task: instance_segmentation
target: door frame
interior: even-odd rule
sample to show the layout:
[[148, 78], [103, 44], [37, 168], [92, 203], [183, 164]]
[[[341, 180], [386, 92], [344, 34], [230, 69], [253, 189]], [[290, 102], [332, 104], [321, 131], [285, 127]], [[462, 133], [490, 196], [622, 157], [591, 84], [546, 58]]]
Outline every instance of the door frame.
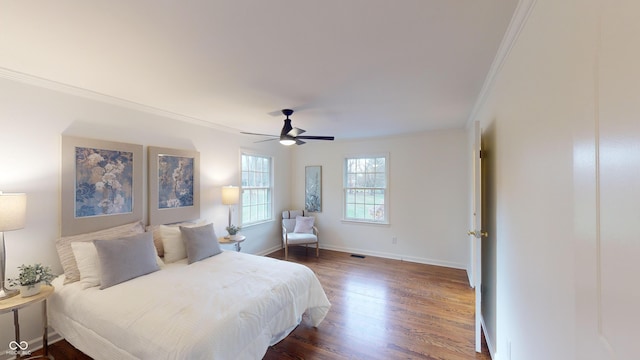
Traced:
[[471, 168], [472, 172], [472, 202], [470, 208], [470, 216], [472, 229], [468, 231], [471, 250], [471, 285], [475, 290], [475, 348], [476, 352], [482, 352], [482, 239], [483, 235], [482, 224], [482, 156], [482, 132], [479, 121], [475, 121], [473, 127], [473, 139], [470, 139], [472, 152], [471, 156], [472, 158]]

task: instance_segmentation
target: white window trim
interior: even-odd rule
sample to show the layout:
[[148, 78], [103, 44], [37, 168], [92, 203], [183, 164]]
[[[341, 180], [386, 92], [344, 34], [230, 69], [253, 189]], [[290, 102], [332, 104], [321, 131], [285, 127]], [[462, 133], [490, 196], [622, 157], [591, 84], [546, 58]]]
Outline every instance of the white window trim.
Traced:
[[[242, 149], [240, 150], [239, 161], [240, 195], [238, 215], [239, 224], [244, 228], [248, 228], [267, 223], [273, 222], [275, 218], [274, 211], [275, 188], [274, 181], [275, 158], [271, 155], [262, 153], [255, 151]], [[271, 216], [269, 219], [265, 219], [245, 224], [243, 217], [243, 195], [245, 188], [242, 183], [242, 155], [270, 158], [270, 189], [271, 197], [270, 210]]]
[[[390, 225], [389, 199], [390, 187], [389, 177], [390, 169], [389, 165], [390, 161], [390, 157], [389, 153], [364, 153], [360, 154], [347, 154], [342, 157], [342, 167], [343, 171], [342, 180], [342, 217], [341, 221], [345, 223], [352, 223], [374, 225]], [[385, 218], [381, 221], [374, 221], [362, 219], [347, 218], [346, 213], [347, 212], [346, 205], [346, 200], [347, 196], [346, 194], [347, 168], [346, 164], [348, 159], [369, 158], [378, 158], [383, 156], [385, 159], [385, 191], [384, 204]]]

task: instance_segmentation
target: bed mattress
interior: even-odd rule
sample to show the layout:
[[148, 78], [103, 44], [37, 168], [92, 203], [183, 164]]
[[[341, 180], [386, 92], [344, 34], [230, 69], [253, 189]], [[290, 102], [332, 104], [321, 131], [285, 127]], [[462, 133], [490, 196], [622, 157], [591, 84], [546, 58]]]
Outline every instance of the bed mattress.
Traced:
[[300, 323], [302, 316], [314, 326], [319, 325], [329, 310], [330, 304], [315, 274], [306, 266], [265, 257], [227, 251], [187, 266], [186, 260], [166, 265], [162, 270], [101, 290], [97, 287], [82, 290], [78, 282], [64, 285], [62, 276], [54, 282], [56, 290], [48, 301], [50, 324], [63, 337], [86, 354], [97, 359], [259, 359], [263, 357], [268, 347], [283, 339]]

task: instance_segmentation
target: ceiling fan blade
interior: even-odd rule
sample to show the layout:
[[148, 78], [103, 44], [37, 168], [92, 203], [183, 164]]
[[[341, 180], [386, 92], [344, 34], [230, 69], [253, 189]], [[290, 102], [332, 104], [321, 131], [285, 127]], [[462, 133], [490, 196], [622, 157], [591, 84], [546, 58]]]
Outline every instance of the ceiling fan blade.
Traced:
[[276, 110], [275, 110], [271, 112], [267, 113], [267, 115], [274, 116], [281, 116], [282, 114], [282, 110], [280, 109]]
[[262, 142], [272, 140], [279, 138], [281, 143], [285, 145], [291, 145], [295, 141], [295, 145], [301, 145], [307, 143], [301, 139], [316, 140], [326, 140], [333, 141], [335, 137], [331, 136], [300, 136], [307, 131], [296, 127], [292, 127], [291, 122], [290, 116], [295, 112], [291, 109], [281, 109], [281, 113], [287, 117], [284, 120], [284, 126], [283, 126], [279, 136], [263, 134], [244, 132], [240, 132], [244, 134], [266, 136], [274, 138], [272, 139], [262, 140], [256, 142]]
[[316, 140], [328, 140], [332, 141], [334, 140], [334, 136], [298, 136], [297, 138], [301, 139]]
[[305, 132], [306, 132], [305, 130], [295, 127], [291, 130], [286, 134], [290, 136], [296, 137]]
[[239, 132], [242, 134], [252, 135], [265, 136], [277, 138], [279, 137], [279, 135], [263, 134], [259, 133], [243, 132]]
[[279, 140], [277, 137], [273, 137], [275, 138], [271, 138], [262, 140], [254, 141], [254, 143], [258, 143], [270, 141]]

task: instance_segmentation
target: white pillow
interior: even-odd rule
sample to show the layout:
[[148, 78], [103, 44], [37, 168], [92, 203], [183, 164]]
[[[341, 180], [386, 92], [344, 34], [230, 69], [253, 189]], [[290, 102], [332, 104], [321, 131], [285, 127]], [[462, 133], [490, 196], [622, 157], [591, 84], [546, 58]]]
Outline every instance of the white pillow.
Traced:
[[74, 255], [70, 244], [73, 242], [91, 242], [96, 239], [117, 239], [126, 236], [142, 233], [145, 231], [144, 226], [140, 220], [132, 223], [93, 232], [58, 238], [56, 241], [56, 247], [65, 276], [64, 284], [75, 282], [80, 280], [80, 276]]
[[[157, 250], [157, 253], [160, 257], [164, 256], [164, 249], [160, 232], [160, 226], [164, 225], [150, 225], [146, 227], [146, 231], [153, 233], [154, 244]], [[174, 226], [176, 227], [181, 226], [185, 226], [194, 225], [201, 222], [191, 221], [185, 221], [187, 222], [182, 222], [170, 224], [166, 224], [166, 226]]]
[[100, 285], [100, 273], [98, 253], [93, 242], [72, 242], [71, 246], [80, 274], [80, 286], [84, 289]]
[[314, 217], [310, 217], [296, 216], [296, 225], [295, 223], [294, 233], [313, 233]]
[[[187, 253], [180, 229], [180, 226], [172, 225], [160, 225], [160, 236], [162, 240], [164, 251], [164, 263], [172, 263], [182, 259], [187, 258]], [[201, 226], [204, 222], [200, 222], [196, 224], [185, 225], [182, 227], [192, 227]]]

